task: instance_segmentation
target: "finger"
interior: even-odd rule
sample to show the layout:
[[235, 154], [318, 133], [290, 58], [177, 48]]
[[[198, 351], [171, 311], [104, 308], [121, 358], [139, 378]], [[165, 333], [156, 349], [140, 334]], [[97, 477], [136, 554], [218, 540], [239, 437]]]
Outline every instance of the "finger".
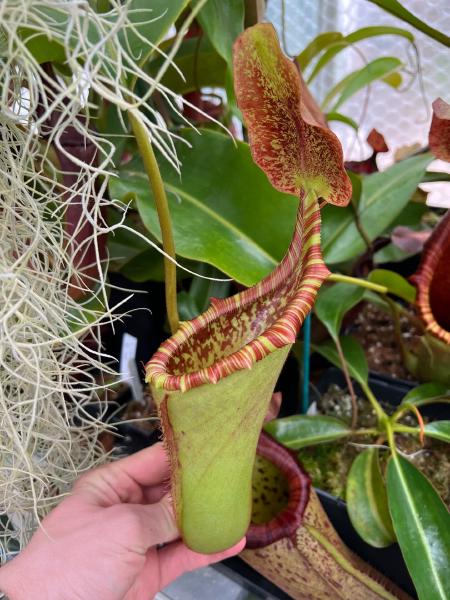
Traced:
[[159, 502], [169, 491], [170, 487], [169, 483], [164, 483], [154, 486], [150, 486], [143, 488], [143, 500], [140, 502], [143, 504], [153, 504]]
[[103, 506], [108, 506], [122, 502], [141, 503], [144, 498], [143, 487], [163, 484], [169, 477], [169, 463], [163, 445], [158, 443], [133, 455], [93, 470], [78, 481], [74, 487], [74, 493], [87, 493], [94, 502]]
[[115, 513], [127, 522], [121, 526], [126, 529], [130, 540], [137, 540], [140, 547], [138, 552], [145, 553], [148, 549], [161, 544], [171, 542], [179, 538], [180, 536], [175, 519], [171, 501], [167, 494], [158, 503], [147, 505], [136, 505], [126, 504], [109, 508], [110, 511], [116, 509]]
[[225, 559], [235, 555], [242, 551], [245, 545], [245, 538], [231, 548], [222, 552], [208, 555], [197, 553], [187, 548], [182, 541], [175, 542], [159, 550], [158, 553], [160, 564], [160, 572], [161, 576], [160, 585], [162, 588], [184, 573]]

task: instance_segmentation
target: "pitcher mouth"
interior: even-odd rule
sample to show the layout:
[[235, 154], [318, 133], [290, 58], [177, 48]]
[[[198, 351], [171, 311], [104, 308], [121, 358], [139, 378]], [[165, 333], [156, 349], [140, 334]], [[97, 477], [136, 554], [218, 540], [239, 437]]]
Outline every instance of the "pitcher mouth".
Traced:
[[146, 366], [146, 381], [159, 389], [170, 391], [184, 391], [210, 383], [216, 383], [221, 379], [240, 370], [249, 369], [258, 361], [277, 349], [293, 344], [304, 319], [312, 308], [315, 296], [322, 283], [329, 275], [329, 271], [323, 261], [320, 248], [320, 211], [315, 201], [308, 206], [305, 216], [300, 204], [295, 233], [288, 252], [278, 267], [259, 284], [229, 298], [211, 300], [212, 304], [205, 313], [190, 321], [182, 322], [178, 331], [162, 344]]
[[294, 452], [287, 449], [274, 440], [267, 433], [261, 432], [257, 448], [257, 455], [266, 459], [276, 467], [284, 477], [288, 485], [288, 498], [285, 507], [270, 520], [264, 523], [251, 523], [246, 535], [246, 549], [255, 549], [267, 546], [276, 542], [283, 538], [289, 538], [293, 536], [302, 523], [304, 513], [308, 503], [310, 495], [311, 480], [299, 463]]

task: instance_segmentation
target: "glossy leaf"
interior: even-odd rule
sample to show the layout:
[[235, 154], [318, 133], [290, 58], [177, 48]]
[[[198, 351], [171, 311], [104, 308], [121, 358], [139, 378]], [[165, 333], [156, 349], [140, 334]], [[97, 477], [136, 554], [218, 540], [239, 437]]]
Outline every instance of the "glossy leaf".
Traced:
[[[359, 208], [360, 221], [369, 238], [373, 240], [385, 231], [405, 207], [419, 184], [431, 159], [431, 155], [427, 153], [407, 159], [396, 164], [381, 172], [372, 174], [364, 178], [362, 182], [362, 193]], [[329, 265], [349, 260], [357, 256], [365, 250], [365, 243], [359, 233], [355, 223], [352, 209], [337, 210], [332, 206], [326, 206], [322, 211], [322, 247], [325, 260]]]
[[244, 113], [254, 160], [266, 173], [275, 189], [297, 195], [308, 193], [337, 205], [347, 205], [351, 194], [351, 183], [341, 167], [343, 160], [342, 151], [339, 141], [331, 131], [321, 127], [305, 102], [305, 86], [295, 66], [281, 51], [275, 31], [271, 24], [261, 24], [245, 31], [235, 44], [235, 79], [236, 93], [240, 108]]
[[334, 46], [345, 39], [342, 33], [333, 31], [319, 34], [314, 38], [296, 58], [296, 60], [301, 70], [304, 71], [311, 61], [321, 52], [331, 46]]
[[[328, 106], [336, 96], [340, 97], [333, 103], [332, 111], [337, 111], [341, 105], [345, 103], [349, 98], [362, 89], [377, 80], [381, 80], [401, 67], [402, 63], [398, 58], [392, 57], [382, 57], [374, 60], [358, 70], [351, 73], [335, 85], [326, 96], [323, 103], [324, 107]], [[385, 82], [391, 85], [393, 81], [389, 80]]]
[[416, 588], [420, 600], [447, 600], [450, 596], [450, 579], [448, 575], [450, 568], [450, 515], [442, 501], [428, 480], [407, 460], [397, 454], [389, 460], [387, 472], [387, 487], [389, 507], [395, 532], [409, 572]]
[[351, 435], [351, 430], [345, 422], [333, 417], [325, 416], [295, 415], [274, 420], [267, 423], [264, 428], [266, 432], [286, 447], [296, 450], [308, 446], [333, 441]]
[[243, 30], [244, 24], [244, 0], [228, 0], [224, 2], [221, 0], [208, 0], [198, 14], [198, 19], [204, 31], [216, 50], [228, 64], [231, 69], [232, 65], [232, 49], [234, 41]]
[[364, 289], [361, 287], [340, 282], [329, 287], [321, 289], [315, 304], [315, 312], [317, 316], [326, 327], [333, 339], [338, 338], [344, 316], [352, 308], [360, 302], [364, 294]]
[[154, 0], [150, 3], [146, 0], [131, 0], [127, 5], [128, 18], [132, 24], [133, 28], [128, 27], [123, 34], [123, 43], [131, 53], [138, 61], [142, 61], [142, 53], [151, 53], [148, 43], [158, 46], [183, 10], [188, 6], [190, 0], [172, 0], [168, 3], [167, 0]]
[[385, 286], [389, 292], [405, 300], [410, 303], [414, 303], [416, 296], [416, 289], [404, 278], [396, 272], [384, 269], [375, 269], [369, 273], [368, 278], [369, 281]]
[[402, 400], [402, 403], [415, 404], [413, 405], [419, 406], [431, 399], [438, 399], [443, 396], [448, 395], [450, 391], [446, 385], [435, 382], [428, 382], [420, 385], [414, 388], [407, 393]]
[[429, 135], [429, 142], [430, 148], [436, 158], [446, 161], [450, 161], [450, 104], [439, 98], [433, 102], [433, 115]]
[[312, 81], [317, 75], [337, 54], [351, 45], [365, 39], [373, 37], [388, 35], [396, 35], [405, 38], [411, 42], [414, 42], [414, 37], [411, 32], [402, 28], [387, 26], [370, 26], [355, 31], [344, 37], [340, 44], [338, 40], [335, 45], [326, 50], [322, 56], [317, 62], [308, 79], [308, 83]]
[[369, 0], [369, 1], [402, 20], [432, 38], [450, 48], [450, 39], [446, 34], [439, 30], [432, 28], [428, 24], [421, 20], [405, 8], [404, 5], [397, 0]]
[[368, 448], [357, 456], [352, 465], [347, 479], [346, 492], [347, 511], [354, 527], [363, 540], [374, 547], [381, 548], [391, 545], [395, 540], [395, 536], [388, 507], [387, 495], [378, 460], [378, 450], [374, 448]]
[[425, 425], [425, 435], [431, 437], [438, 439], [445, 442], [450, 443], [450, 420], [441, 420], [439, 421], [434, 421]]
[[[295, 199], [272, 188], [264, 174], [253, 162], [247, 143], [234, 142], [229, 136], [208, 130], [201, 130], [201, 135], [189, 130], [182, 133], [183, 137], [192, 147], [179, 143], [177, 147], [177, 153], [182, 164], [181, 177], [164, 161], [159, 162], [166, 188], [173, 225], [176, 251], [179, 256], [209, 263], [244, 285], [252, 285], [270, 272], [281, 259], [288, 246], [294, 223], [297, 206]], [[160, 241], [159, 224], [150, 188], [139, 160], [121, 169], [119, 177], [110, 179], [109, 190], [112, 197], [121, 199], [131, 192], [136, 195], [136, 203], [145, 227]]]
[[[341, 336], [340, 340], [343, 352], [349, 371], [351, 377], [360, 383], [367, 384], [368, 378], [368, 365], [364, 350], [358, 341], [354, 338], [350, 336]], [[334, 341], [330, 340], [322, 343], [312, 345], [312, 349], [322, 355], [334, 365], [341, 369], [341, 363]]]

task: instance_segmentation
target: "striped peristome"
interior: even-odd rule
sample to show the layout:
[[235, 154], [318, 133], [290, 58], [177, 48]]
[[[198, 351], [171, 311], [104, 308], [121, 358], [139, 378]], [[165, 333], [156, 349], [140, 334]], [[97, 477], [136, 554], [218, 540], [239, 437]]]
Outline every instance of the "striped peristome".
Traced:
[[425, 244], [418, 270], [410, 279], [417, 286], [417, 294], [416, 303], [419, 314], [425, 325], [427, 331], [447, 344], [450, 344], [450, 312], [449, 308], [450, 298], [450, 211], [448, 211]]
[[163, 343], [147, 365], [147, 379], [153, 386], [167, 390], [187, 390], [204, 384], [213, 383], [237, 370], [251, 368], [254, 362], [262, 359], [275, 349], [294, 343], [302, 322], [311, 309], [316, 294], [322, 282], [328, 275], [328, 270], [322, 260], [320, 245], [320, 212], [316, 200], [310, 196], [300, 203], [294, 235], [286, 256], [277, 268], [257, 285], [227, 299], [213, 299], [209, 309], [194, 320], [181, 323], [180, 328], [176, 334]]

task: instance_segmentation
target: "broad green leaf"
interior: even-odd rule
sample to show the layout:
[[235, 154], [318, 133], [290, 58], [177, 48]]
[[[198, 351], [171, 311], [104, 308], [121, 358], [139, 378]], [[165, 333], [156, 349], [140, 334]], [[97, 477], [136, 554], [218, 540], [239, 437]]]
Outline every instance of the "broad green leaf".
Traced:
[[[356, 93], [373, 82], [384, 78], [401, 67], [402, 63], [398, 58], [392, 57], [383, 57], [372, 61], [360, 69], [351, 73], [335, 85], [328, 93], [323, 102], [323, 107], [326, 107], [338, 95], [340, 96], [333, 105], [332, 111], [337, 111], [341, 105]], [[384, 81], [390, 85], [392, 81]]]
[[331, 46], [334, 46], [337, 42], [341, 42], [345, 39], [341, 32], [327, 32], [317, 35], [296, 58], [296, 60], [302, 72], [304, 72], [309, 63], [321, 52]]
[[347, 478], [346, 494], [347, 510], [351, 521], [354, 527], [363, 540], [374, 547], [381, 548], [388, 546], [395, 541], [395, 536], [388, 507], [387, 495], [378, 460], [378, 450], [374, 448], [369, 448], [360, 453], [353, 463]]
[[326, 327], [333, 339], [338, 338], [344, 314], [360, 302], [365, 291], [362, 287], [340, 282], [328, 287], [322, 287], [318, 295], [315, 305], [315, 312], [317, 316]]
[[409, 572], [416, 588], [420, 600], [447, 600], [450, 596], [450, 515], [441, 499], [427, 479], [407, 460], [397, 454], [389, 460], [387, 472], [387, 488], [389, 507], [395, 532]]
[[228, 0], [225, 2], [222, 0], [208, 0], [198, 14], [198, 19], [204, 31], [216, 50], [232, 69], [232, 49], [234, 41], [243, 30], [244, 26], [244, 0]]
[[265, 431], [286, 447], [296, 450], [308, 446], [333, 441], [351, 435], [351, 430], [346, 423], [334, 417], [324, 416], [293, 415], [285, 418], [276, 419], [267, 423], [264, 427]]
[[389, 292], [405, 300], [411, 304], [415, 302], [416, 296], [416, 289], [404, 278], [396, 272], [384, 269], [375, 269], [369, 273], [368, 280], [370, 281], [387, 287]]
[[[384, 171], [372, 174], [362, 179], [362, 192], [359, 208], [360, 221], [365, 231], [371, 240], [382, 234], [390, 225], [406, 205], [424, 176], [425, 170], [432, 158], [428, 152], [405, 160], [395, 164]], [[359, 255], [365, 248], [365, 244], [356, 227], [352, 207], [337, 210], [334, 206], [325, 206], [322, 212], [322, 249], [326, 263], [332, 264], [346, 261]]]
[[359, 128], [358, 124], [354, 120], [347, 116], [341, 113], [333, 111], [326, 113], [326, 118], [328, 122], [338, 121], [348, 125], [354, 129], [356, 132]]
[[141, 62], [143, 58], [142, 54], [150, 54], [153, 50], [149, 47], [149, 43], [155, 46], [159, 45], [169, 30], [183, 10], [188, 6], [190, 0], [172, 0], [168, 3], [167, 0], [153, 0], [149, 3], [148, 0], [131, 0], [127, 5], [128, 18], [134, 28], [128, 28], [123, 34], [123, 44], [130, 51], [137, 61]]
[[49, 62], [60, 63], [64, 63], [66, 60], [66, 54], [63, 45], [58, 41], [54, 39], [49, 39], [44, 33], [40, 33], [32, 29], [26, 28], [20, 28], [19, 33], [22, 40], [35, 59], [39, 63]]
[[[180, 70], [184, 76], [184, 80], [174, 68], [169, 68], [166, 72], [161, 80], [162, 84], [176, 93], [183, 94], [196, 90], [203, 87], [224, 87], [226, 80], [226, 63], [223, 58], [219, 55], [206, 38], [202, 38], [199, 43], [197, 38], [187, 38], [182, 44], [173, 62]], [[152, 70], [157, 72], [160, 65], [162, 65], [163, 59], [158, 59], [152, 62]]]
[[438, 439], [445, 442], [450, 443], [450, 420], [442, 420], [440, 421], [434, 421], [425, 425], [425, 435], [431, 437]]
[[405, 38], [412, 42], [414, 41], [414, 35], [409, 31], [401, 28], [386, 26], [370, 26], [355, 31], [346, 36], [341, 42], [337, 41], [335, 45], [326, 50], [320, 59], [318, 60], [307, 81], [310, 83], [317, 75], [338, 53], [347, 48], [352, 44], [367, 38], [386, 35], [397, 35]]
[[[368, 366], [366, 357], [363, 349], [360, 343], [354, 338], [350, 336], [341, 336], [340, 340], [344, 356], [346, 360], [350, 375], [353, 379], [366, 386], [368, 379]], [[329, 340], [318, 344], [313, 344], [312, 349], [323, 356], [338, 368], [341, 368], [341, 364], [337, 350], [334, 341]]]
[[447, 385], [440, 383], [432, 382], [430, 383], [422, 383], [407, 393], [402, 400], [402, 403], [415, 404], [417, 407], [424, 403], [424, 402], [433, 398], [439, 398], [448, 395], [450, 391]]
[[[173, 223], [175, 243], [177, 255], [206, 262], [215, 266], [221, 271], [245, 285], [251, 285], [267, 274], [281, 259], [288, 246], [294, 223], [297, 204], [295, 199], [272, 188], [263, 172], [253, 163], [248, 145], [241, 142], [234, 143], [230, 137], [213, 131], [203, 130], [201, 135], [189, 130], [182, 133], [183, 138], [191, 144], [192, 148], [180, 143], [176, 148], [182, 165], [181, 178], [165, 160], [159, 162], [165, 184]], [[136, 161], [120, 170], [120, 177], [110, 179], [110, 197], [121, 198], [132, 191], [136, 196], [138, 207], [143, 223], [156, 238], [160, 239], [159, 224], [149, 185], [140, 162]]]
[[433, 28], [418, 18], [404, 7], [398, 0], [369, 0], [369, 1], [402, 20], [407, 23], [413, 26], [413, 27], [446, 46], [450, 48], [450, 37], [441, 31]]
[[374, 260], [375, 264], [381, 264], [393, 262], [400, 262], [404, 260], [410, 256], [412, 256], [416, 253], [409, 253], [402, 250], [392, 243], [390, 243], [384, 247], [380, 250], [374, 254]]

